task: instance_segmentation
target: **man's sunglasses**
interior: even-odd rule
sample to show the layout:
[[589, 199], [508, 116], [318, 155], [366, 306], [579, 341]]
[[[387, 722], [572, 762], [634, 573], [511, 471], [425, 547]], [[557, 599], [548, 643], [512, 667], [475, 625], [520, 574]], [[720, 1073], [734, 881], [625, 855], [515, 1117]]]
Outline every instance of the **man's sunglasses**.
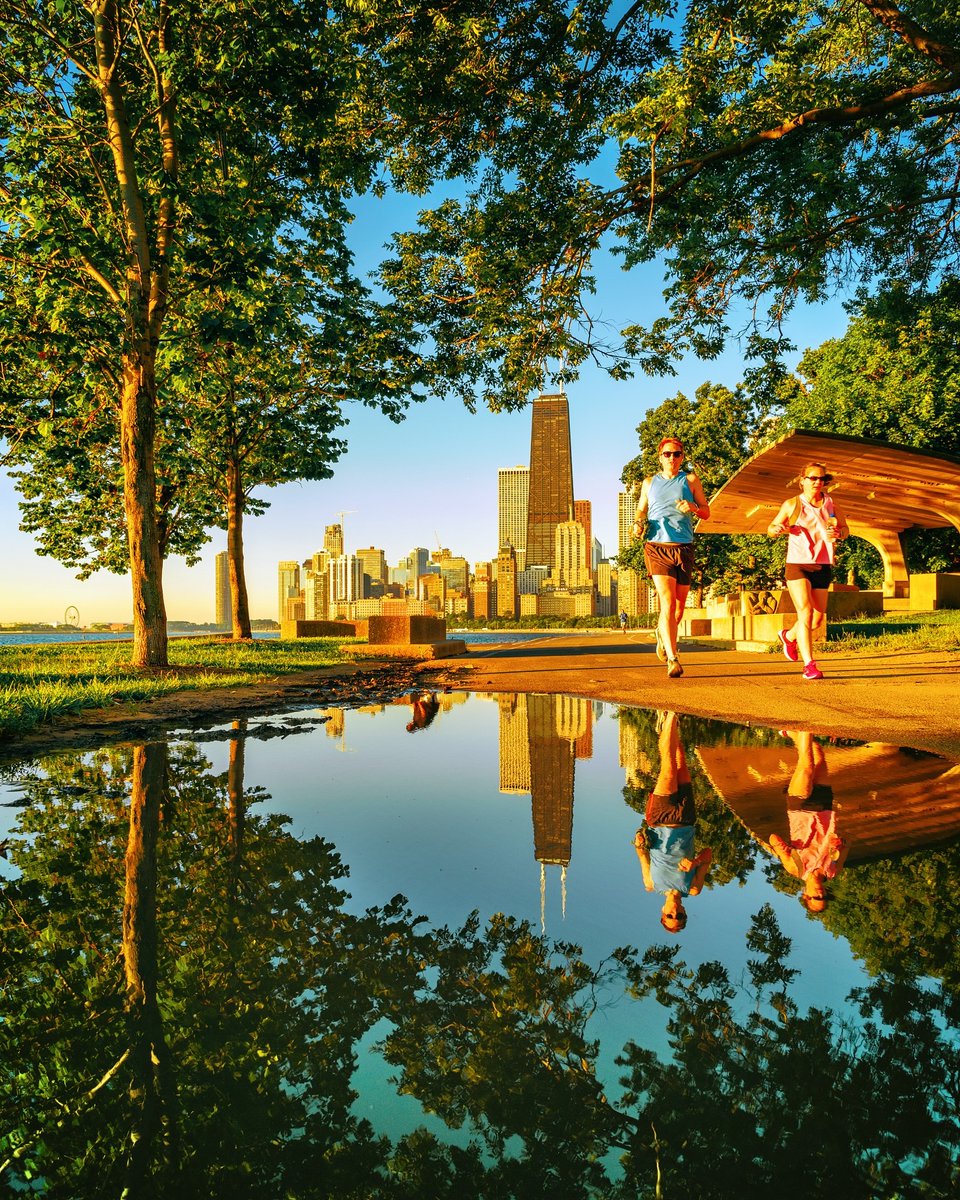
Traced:
[[683, 451], [661, 451], [661, 457], [675, 458], [679, 458], [683, 456]]

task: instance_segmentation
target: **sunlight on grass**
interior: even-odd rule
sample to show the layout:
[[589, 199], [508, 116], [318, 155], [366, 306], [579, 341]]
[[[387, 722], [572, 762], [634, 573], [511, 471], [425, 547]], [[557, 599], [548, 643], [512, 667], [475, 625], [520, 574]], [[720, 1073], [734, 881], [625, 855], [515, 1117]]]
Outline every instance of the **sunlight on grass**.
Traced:
[[73, 715], [85, 710], [123, 705], [178, 691], [231, 687], [260, 682], [298, 671], [322, 668], [345, 660], [340, 639], [304, 639], [296, 641], [260, 640], [248, 644], [212, 639], [170, 639], [168, 669], [144, 672], [130, 665], [130, 643], [113, 642], [93, 643], [45, 644], [0, 647], [0, 739], [10, 739], [63, 715]]

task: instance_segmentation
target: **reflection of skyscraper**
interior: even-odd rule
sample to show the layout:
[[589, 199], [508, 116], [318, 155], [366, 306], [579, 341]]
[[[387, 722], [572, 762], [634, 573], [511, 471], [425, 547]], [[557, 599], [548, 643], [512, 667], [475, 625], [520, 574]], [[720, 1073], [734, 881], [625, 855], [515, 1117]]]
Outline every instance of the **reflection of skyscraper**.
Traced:
[[215, 623], [218, 629], [229, 629], [232, 625], [232, 610], [229, 575], [229, 557], [227, 551], [220, 551], [215, 558]]
[[525, 795], [530, 792], [530, 750], [528, 737], [527, 696], [523, 694], [501, 694], [497, 697], [499, 710], [499, 752], [500, 792]]
[[652, 767], [649, 757], [642, 748], [637, 726], [621, 713], [618, 723], [619, 741], [619, 765], [625, 769], [625, 781], [628, 786], [639, 788], [643, 787], [645, 778], [650, 776]]
[[531, 788], [535, 854], [540, 863], [567, 865], [571, 859], [574, 786], [574, 740], [560, 735], [560, 704], [564, 697], [532, 694], [527, 697]]
[[518, 570], [524, 570], [528, 515], [529, 481], [529, 468], [524, 465], [511, 468], [503, 468], [498, 471], [498, 537], [497, 546], [512, 545], [517, 554]]
[[526, 565], [554, 565], [554, 542], [556, 525], [571, 519], [573, 514], [573, 487], [568, 402], [564, 395], [539, 396], [533, 401], [532, 414], [527, 534], [526, 541]]

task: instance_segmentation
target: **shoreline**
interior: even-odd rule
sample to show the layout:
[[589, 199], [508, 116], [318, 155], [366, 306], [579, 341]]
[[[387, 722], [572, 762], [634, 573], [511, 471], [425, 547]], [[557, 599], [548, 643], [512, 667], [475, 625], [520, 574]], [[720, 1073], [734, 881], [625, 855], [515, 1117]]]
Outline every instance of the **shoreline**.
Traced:
[[960, 759], [960, 654], [901, 651], [874, 654], [836, 652], [824, 661], [826, 679], [812, 683], [802, 681], [797, 667], [776, 655], [751, 653], [686, 641], [682, 647], [683, 679], [669, 681], [656, 657], [651, 631], [607, 632], [592, 629], [558, 636], [553, 630], [518, 643], [469, 644], [466, 656], [420, 661], [373, 658], [291, 673], [258, 683], [218, 689], [177, 692], [136, 703], [66, 715], [0, 745], [0, 758], [7, 761], [62, 749], [75, 749], [164, 736], [175, 730], [199, 729], [253, 714], [271, 715], [321, 707], [353, 707], [397, 698], [416, 688], [457, 691], [565, 693], [615, 704], [664, 709], [741, 724], [757, 724], [901, 745]]

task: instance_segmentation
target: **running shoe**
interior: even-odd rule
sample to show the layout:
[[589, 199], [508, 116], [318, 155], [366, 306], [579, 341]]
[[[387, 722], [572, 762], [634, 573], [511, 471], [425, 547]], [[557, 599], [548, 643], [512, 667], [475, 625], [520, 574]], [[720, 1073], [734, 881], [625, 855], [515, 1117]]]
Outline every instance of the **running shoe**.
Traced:
[[684, 670], [677, 659], [669, 660], [667, 674], [670, 679], [682, 677]]
[[659, 628], [656, 628], [656, 654], [659, 661], [665, 663], [667, 660], [667, 654], [663, 644]]
[[805, 665], [802, 675], [802, 678], [806, 680], [819, 680], [823, 678], [823, 674], [819, 669], [815, 661], [811, 661]]
[[789, 661], [794, 662], [798, 661], [799, 654], [796, 640], [788, 639], [784, 631], [780, 631], [777, 635], [784, 655]]

